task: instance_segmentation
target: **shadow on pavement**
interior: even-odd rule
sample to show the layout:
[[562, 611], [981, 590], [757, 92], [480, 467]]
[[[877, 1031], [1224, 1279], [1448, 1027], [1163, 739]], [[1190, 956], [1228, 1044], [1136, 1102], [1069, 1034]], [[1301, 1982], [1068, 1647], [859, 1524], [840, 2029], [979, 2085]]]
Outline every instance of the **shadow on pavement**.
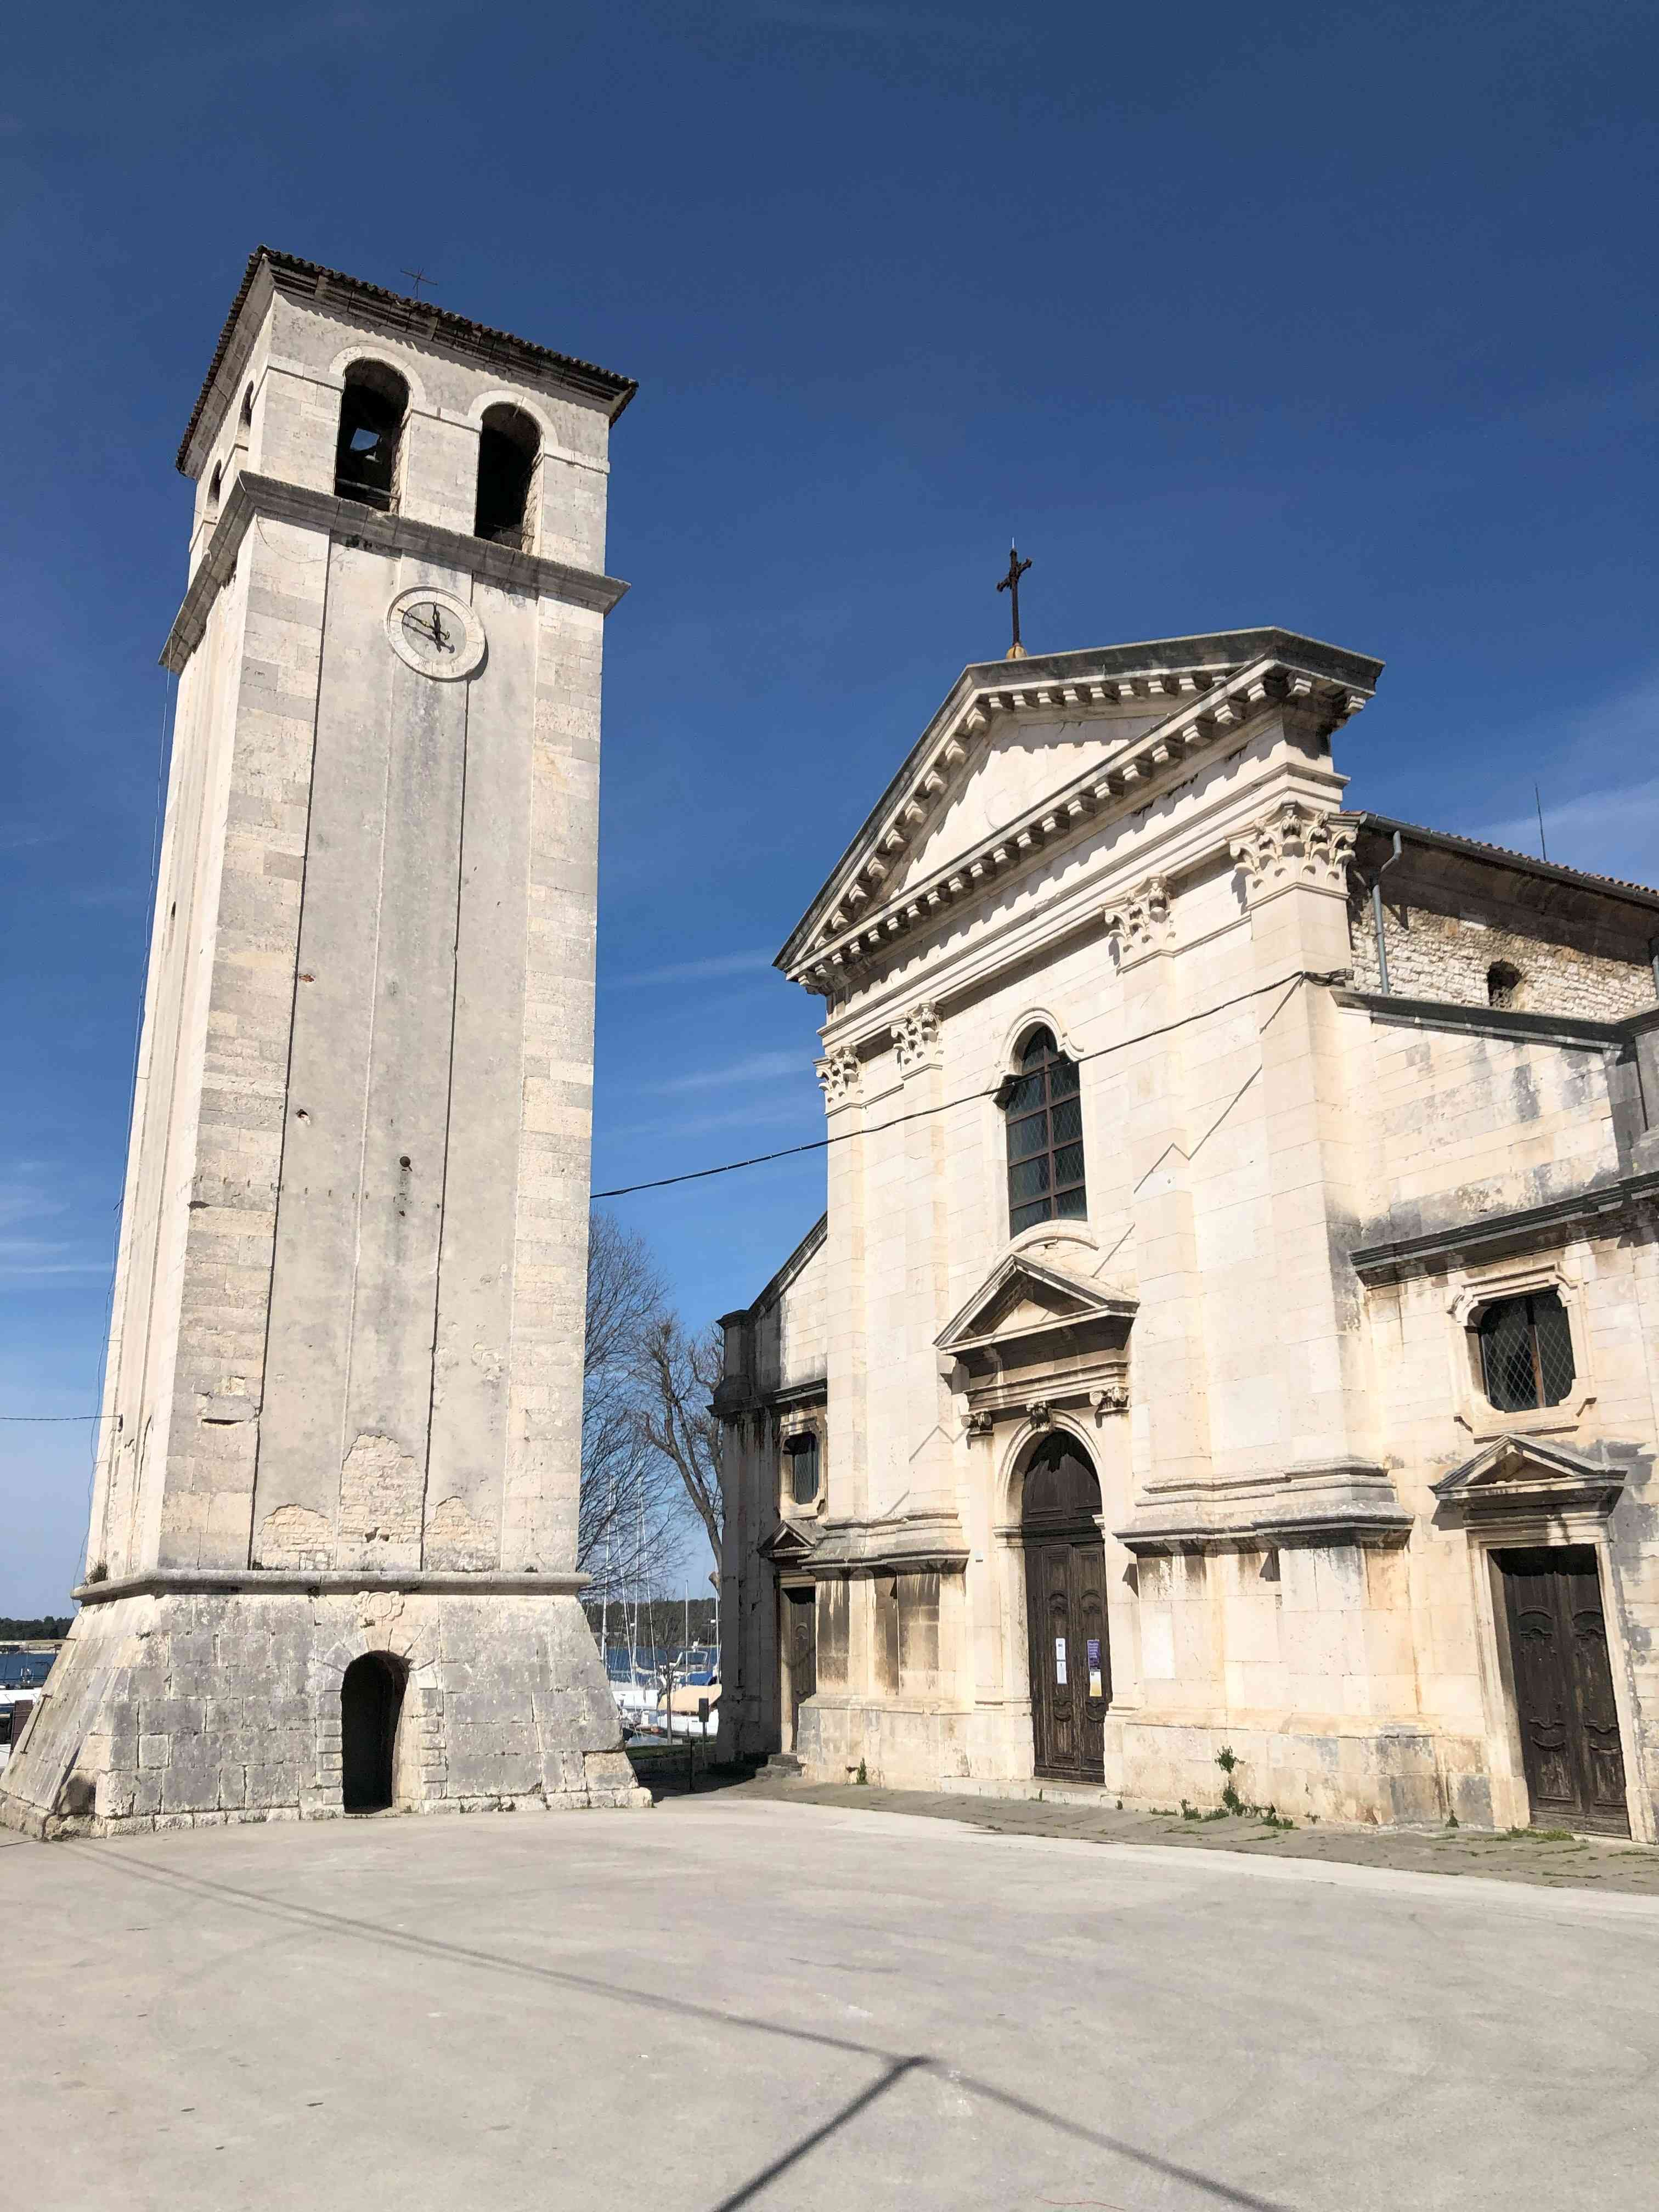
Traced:
[[735, 2191], [716, 2200], [710, 2212], [728, 2212], [754, 2202], [827, 2137], [848, 2127], [899, 2082], [918, 2070], [947, 2069], [951, 2085], [1165, 2179], [1179, 2181], [1218, 2203], [1253, 2212], [1286, 2212], [1283, 2205], [1088, 2127], [949, 2065], [934, 2054], [898, 2054], [872, 2044], [673, 1997], [496, 1952], [374, 1923], [179, 1871], [140, 1864], [112, 1853], [102, 1844], [65, 1841], [44, 1846], [82, 1866], [191, 1897], [209, 1898], [310, 1931], [345, 1937], [412, 1956], [459, 1963], [688, 2021], [770, 2036], [878, 2061], [884, 2069], [878, 2079]]

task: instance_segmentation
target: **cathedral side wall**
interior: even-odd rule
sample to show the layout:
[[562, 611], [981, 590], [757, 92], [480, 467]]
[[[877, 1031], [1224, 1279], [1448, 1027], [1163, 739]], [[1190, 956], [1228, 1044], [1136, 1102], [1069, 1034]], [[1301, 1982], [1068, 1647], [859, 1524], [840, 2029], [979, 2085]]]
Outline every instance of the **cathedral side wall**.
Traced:
[[[1536, 911], [1493, 893], [1461, 899], [1455, 911], [1437, 910], [1422, 903], [1390, 902], [1385, 878], [1384, 937], [1391, 991], [1400, 996], [1474, 1006], [1489, 1004], [1489, 971], [1499, 963], [1515, 969], [1521, 981], [1505, 1002], [1517, 1010], [1610, 1020], [1652, 1006], [1656, 995], [1654, 972], [1647, 958], [1595, 948], [1588, 929], [1547, 931]], [[1354, 976], [1357, 988], [1375, 992], [1381, 988], [1374, 921], [1368, 901], [1350, 908], [1350, 929]]]
[[[787, 1415], [773, 1404], [774, 1395], [821, 1382], [827, 1370], [827, 1268], [825, 1248], [820, 1243], [774, 1293], [756, 1304], [744, 1326], [755, 1405], [723, 1422], [720, 1433], [720, 1470], [725, 1515], [720, 1567], [722, 1662], [720, 1738], [724, 1756], [756, 1759], [787, 1747], [782, 1697], [779, 1570], [757, 1551], [779, 1531], [786, 1508], [795, 1522], [814, 1526], [822, 1519], [836, 1474], [821, 1400], [791, 1406]], [[819, 1489], [813, 1505], [802, 1507], [788, 1493], [788, 1472], [781, 1443], [787, 1420], [789, 1429], [811, 1427], [819, 1437]]]
[[[1502, 1630], [1481, 1584], [1488, 1571], [1480, 1546], [1440, 1511], [1431, 1486], [1500, 1434], [1533, 1435], [1583, 1454], [1609, 1453], [1626, 1469], [1622, 1494], [1603, 1530], [1589, 1522], [1570, 1534], [1541, 1517], [1530, 1540], [1602, 1542], [1614, 1656], [1625, 1670], [1632, 1780], [1659, 1829], [1659, 1670], [1652, 1636], [1659, 1613], [1659, 1259], [1652, 1222], [1637, 1219], [1611, 1235], [1572, 1221], [1497, 1249], [1432, 1263], [1364, 1292], [1382, 1431], [1396, 1484], [1415, 1521], [1409, 1553], [1414, 1642], [1425, 1711], [1444, 1734], [1441, 1755], [1454, 1808], [1464, 1820], [1526, 1820], [1525, 1785], [1501, 1680]], [[1348, 1017], [1364, 1037], [1375, 1190], [1389, 1202], [1364, 1229], [1362, 1242], [1428, 1233], [1540, 1206], [1612, 1182], [1620, 1172], [1607, 1054], [1600, 1050], [1413, 1029], [1362, 1014]], [[1563, 1402], [1532, 1413], [1500, 1413], [1486, 1401], [1468, 1322], [1480, 1293], [1546, 1285], [1555, 1288], [1568, 1314], [1577, 1377]]]
[[1350, 1018], [1367, 1043], [1358, 1074], [1369, 1121], [1370, 1186], [1356, 1243], [1418, 1235], [1498, 1212], [1542, 1204], [1616, 1176], [1620, 1167], [1604, 1050], [1395, 1024], [1359, 1013]]

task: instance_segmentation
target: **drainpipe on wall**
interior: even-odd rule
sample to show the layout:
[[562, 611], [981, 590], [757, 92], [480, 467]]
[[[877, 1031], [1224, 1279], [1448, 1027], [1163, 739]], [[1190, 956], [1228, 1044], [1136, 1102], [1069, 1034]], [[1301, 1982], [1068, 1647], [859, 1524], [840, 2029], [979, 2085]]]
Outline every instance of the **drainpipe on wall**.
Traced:
[[[1390, 995], [1390, 986], [1385, 944], [1383, 902], [1381, 889], [1381, 875], [1401, 858], [1401, 834], [1397, 830], [1393, 833], [1391, 854], [1378, 870], [1371, 886], [1371, 899], [1382, 995]], [[1656, 981], [1659, 983], [1659, 943], [1655, 947]]]
[[1659, 1000], [1659, 937], [1650, 940], [1650, 947], [1655, 985], [1656, 999]]

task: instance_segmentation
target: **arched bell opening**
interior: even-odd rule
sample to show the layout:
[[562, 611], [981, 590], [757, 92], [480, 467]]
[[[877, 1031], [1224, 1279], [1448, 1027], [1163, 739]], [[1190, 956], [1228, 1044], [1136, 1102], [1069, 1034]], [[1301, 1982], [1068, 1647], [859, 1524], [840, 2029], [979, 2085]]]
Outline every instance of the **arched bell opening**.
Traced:
[[474, 535], [520, 550], [533, 550], [535, 524], [533, 493], [542, 442], [537, 425], [522, 410], [501, 403], [486, 410], [481, 425]]
[[397, 1741], [409, 1674], [405, 1663], [393, 1654], [374, 1650], [358, 1658], [347, 1668], [341, 1686], [343, 1808], [347, 1814], [364, 1814], [386, 1810], [394, 1804]]
[[1093, 1462], [1079, 1438], [1056, 1430], [1038, 1441], [1025, 1458], [1022, 1479], [1021, 1534], [1024, 1556], [1035, 1770], [1039, 1777], [1099, 1783], [1103, 1779], [1103, 1720], [1111, 1693], [1106, 1601], [1106, 1563], [1100, 1527], [1101, 1492]]
[[388, 512], [398, 510], [400, 450], [410, 404], [409, 384], [394, 370], [374, 359], [362, 359], [349, 365], [343, 380], [336, 455], [335, 496]]

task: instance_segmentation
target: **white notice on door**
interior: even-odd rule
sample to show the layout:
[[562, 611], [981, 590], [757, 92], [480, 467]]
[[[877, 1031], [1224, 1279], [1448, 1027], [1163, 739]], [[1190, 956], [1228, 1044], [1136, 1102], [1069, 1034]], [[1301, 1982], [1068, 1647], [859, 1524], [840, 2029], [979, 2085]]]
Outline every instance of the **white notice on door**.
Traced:
[[1063, 1637], [1056, 1637], [1054, 1640], [1054, 1679], [1057, 1686], [1066, 1686], [1067, 1680], [1066, 1639]]

